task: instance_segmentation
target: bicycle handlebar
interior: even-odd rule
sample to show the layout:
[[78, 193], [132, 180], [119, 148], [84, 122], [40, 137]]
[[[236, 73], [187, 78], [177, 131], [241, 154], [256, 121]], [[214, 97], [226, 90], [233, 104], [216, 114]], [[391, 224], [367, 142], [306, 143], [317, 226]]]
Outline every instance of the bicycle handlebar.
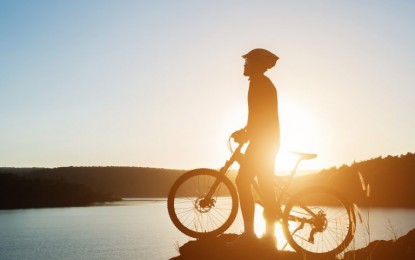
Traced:
[[[235, 141], [235, 139], [231, 136], [229, 136], [227, 143], [228, 148], [231, 153], [233, 153], [240, 148], [242, 148], [242, 147], [245, 143], [240, 142], [242, 143], [240, 143]], [[238, 147], [234, 150], [232, 147], [232, 140], [233, 138], [234, 142], [238, 144]]]

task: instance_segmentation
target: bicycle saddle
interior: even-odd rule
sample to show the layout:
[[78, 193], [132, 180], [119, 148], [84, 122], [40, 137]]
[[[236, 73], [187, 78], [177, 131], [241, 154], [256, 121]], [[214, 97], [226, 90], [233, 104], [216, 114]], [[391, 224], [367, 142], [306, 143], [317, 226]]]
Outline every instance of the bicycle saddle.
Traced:
[[316, 158], [317, 156], [317, 154], [302, 153], [298, 152], [290, 152], [292, 153], [299, 157], [303, 160], [307, 160]]

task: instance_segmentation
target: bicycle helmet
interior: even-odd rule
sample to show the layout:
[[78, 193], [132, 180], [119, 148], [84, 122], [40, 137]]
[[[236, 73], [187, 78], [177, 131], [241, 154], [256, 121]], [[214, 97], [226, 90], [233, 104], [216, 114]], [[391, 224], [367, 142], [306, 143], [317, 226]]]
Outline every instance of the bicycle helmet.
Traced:
[[259, 48], [257, 48], [252, 50], [246, 54], [242, 56], [244, 59], [248, 59], [258, 61], [262, 63], [266, 66], [267, 69], [274, 67], [279, 57], [269, 51], [265, 49]]

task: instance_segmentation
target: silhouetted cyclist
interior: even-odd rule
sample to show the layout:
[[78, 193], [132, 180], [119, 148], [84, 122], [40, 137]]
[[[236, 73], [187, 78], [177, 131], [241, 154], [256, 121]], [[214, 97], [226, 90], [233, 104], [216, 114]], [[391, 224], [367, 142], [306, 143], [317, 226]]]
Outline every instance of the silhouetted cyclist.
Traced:
[[236, 182], [240, 199], [241, 210], [244, 222], [244, 233], [230, 245], [241, 246], [253, 243], [257, 241], [254, 231], [254, 220], [255, 204], [251, 188], [252, 183], [256, 176], [263, 196], [264, 216], [266, 223], [266, 232], [263, 238], [260, 239], [267, 245], [274, 247], [276, 246], [275, 229], [276, 216], [280, 211], [277, 205], [273, 187], [273, 182], [275, 158], [279, 149], [280, 139], [277, 92], [275, 87], [269, 78], [264, 75], [266, 71], [274, 66], [279, 58], [272, 53], [264, 49], [255, 49], [242, 56], [245, 60], [244, 71], [244, 75], [249, 77], [248, 106], [248, 118], [246, 127], [233, 133], [232, 136], [237, 142], [249, 142], [243, 159], [240, 163], [240, 167]]

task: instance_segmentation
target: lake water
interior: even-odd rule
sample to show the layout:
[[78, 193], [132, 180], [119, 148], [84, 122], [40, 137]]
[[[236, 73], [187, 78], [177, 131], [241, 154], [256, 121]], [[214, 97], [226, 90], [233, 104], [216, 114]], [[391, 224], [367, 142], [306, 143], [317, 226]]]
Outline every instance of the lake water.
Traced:
[[[177, 247], [192, 239], [179, 232], [173, 225], [168, 216], [165, 201], [149, 202], [126, 201], [102, 206], [58, 208], [11, 210], [0, 210], [0, 259], [168, 259], [178, 255]], [[415, 227], [415, 209], [373, 209], [361, 210], [364, 222], [358, 224], [355, 241], [353, 247], [358, 248], [366, 245], [369, 240], [385, 239], [389, 240], [403, 235]], [[239, 215], [229, 232], [238, 232], [242, 230], [242, 221]], [[256, 233], [261, 233], [263, 229], [261, 222], [257, 222]], [[370, 239], [365, 228], [370, 223]]]

